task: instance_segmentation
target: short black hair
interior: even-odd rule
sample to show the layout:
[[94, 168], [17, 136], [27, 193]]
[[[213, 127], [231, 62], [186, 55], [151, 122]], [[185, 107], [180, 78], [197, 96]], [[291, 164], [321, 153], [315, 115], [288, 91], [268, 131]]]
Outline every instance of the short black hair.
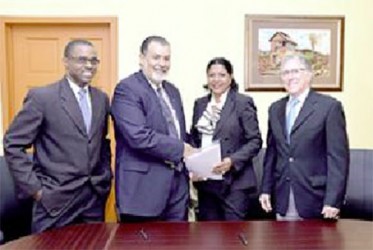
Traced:
[[154, 41], [159, 43], [165, 46], [170, 46], [170, 43], [164, 37], [160, 36], [152, 35], [154, 36], [149, 36], [144, 39], [140, 47], [140, 53], [144, 55], [145, 55], [148, 49], [150, 43]]
[[71, 54], [71, 52], [75, 46], [80, 45], [85, 45], [93, 47], [93, 45], [90, 41], [82, 39], [77, 39], [69, 41], [65, 47], [64, 52], [64, 57], [68, 58]]

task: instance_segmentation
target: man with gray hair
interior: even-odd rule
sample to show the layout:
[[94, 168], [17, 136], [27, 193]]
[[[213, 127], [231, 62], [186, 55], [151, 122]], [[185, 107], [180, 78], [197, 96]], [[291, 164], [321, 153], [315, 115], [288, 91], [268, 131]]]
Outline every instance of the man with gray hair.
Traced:
[[186, 142], [186, 133], [184, 112], [179, 90], [172, 84], [165, 79], [170, 68], [171, 55], [169, 42], [165, 38], [158, 36], [150, 36], [145, 39], [140, 47], [140, 70], [124, 79], [116, 86], [112, 103], [112, 115], [114, 122], [116, 144], [116, 201], [121, 221], [127, 223], [159, 220], [166, 221], [182, 221], [187, 219], [187, 211], [189, 196], [188, 174], [182, 160], [193, 152], [193, 148]]
[[272, 104], [269, 109], [269, 118], [267, 140], [267, 147], [264, 159], [262, 186], [259, 200], [263, 209], [267, 212], [271, 212], [274, 203], [277, 220], [298, 220], [314, 218], [338, 219], [340, 210], [344, 200], [349, 164], [349, 151], [344, 112], [341, 103], [332, 97], [317, 93], [311, 89], [311, 81], [313, 77], [312, 66], [303, 55], [288, 55], [282, 60], [280, 76], [288, 95]]

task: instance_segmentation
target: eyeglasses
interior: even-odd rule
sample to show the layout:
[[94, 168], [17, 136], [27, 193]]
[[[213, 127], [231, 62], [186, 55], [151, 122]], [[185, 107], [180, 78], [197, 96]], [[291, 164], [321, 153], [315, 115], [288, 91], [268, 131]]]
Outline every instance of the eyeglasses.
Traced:
[[301, 68], [297, 69], [284, 70], [279, 73], [283, 76], [287, 76], [291, 74], [296, 75], [297, 75], [306, 70], [307, 69]]
[[100, 63], [100, 60], [96, 57], [94, 57], [90, 58], [82, 56], [76, 57], [72, 56], [68, 58], [72, 60], [73, 60], [77, 63], [82, 65], [86, 65], [89, 61], [91, 65], [96, 66]]

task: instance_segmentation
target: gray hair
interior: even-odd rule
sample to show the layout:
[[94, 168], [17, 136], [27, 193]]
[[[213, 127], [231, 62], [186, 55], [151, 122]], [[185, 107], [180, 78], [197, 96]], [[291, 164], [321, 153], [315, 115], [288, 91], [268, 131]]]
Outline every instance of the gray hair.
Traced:
[[140, 47], [140, 50], [141, 54], [145, 55], [148, 49], [150, 43], [154, 41], [155, 42], [157, 42], [164, 46], [170, 46], [170, 43], [164, 37], [160, 36], [147, 36], [143, 41]]
[[286, 63], [291, 60], [297, 60], [304, 66], [307, 71], [312, 72], [312, 66], [310, 62], [304, 55], [298, 54], [292, 54], [288, 55], [285, 55], [281, 62], [281, 70]]

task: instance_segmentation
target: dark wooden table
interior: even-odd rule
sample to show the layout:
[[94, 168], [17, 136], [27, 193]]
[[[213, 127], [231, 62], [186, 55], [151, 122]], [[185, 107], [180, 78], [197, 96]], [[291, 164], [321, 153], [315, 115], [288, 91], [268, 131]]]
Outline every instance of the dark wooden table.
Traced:
[[63, 228], [51, 230], [37, 235], [28, 236], [8, 243], [0, 247], [1, 250], [10, 249], [126, 249], [160, 249], [164, 250], [195, 249], [295, 249], [308, 249], [312, 250], [323, 249], [361, 249], [368, 250], [373, 249], [373, 223], [368, 221], [348, 220], [343, 219], [336, 223], [323, 221], [284, 222], [270, 221], [224, 222], [168, 223], [165, 222], [136, 224], [86, 224], [70, 226]]

